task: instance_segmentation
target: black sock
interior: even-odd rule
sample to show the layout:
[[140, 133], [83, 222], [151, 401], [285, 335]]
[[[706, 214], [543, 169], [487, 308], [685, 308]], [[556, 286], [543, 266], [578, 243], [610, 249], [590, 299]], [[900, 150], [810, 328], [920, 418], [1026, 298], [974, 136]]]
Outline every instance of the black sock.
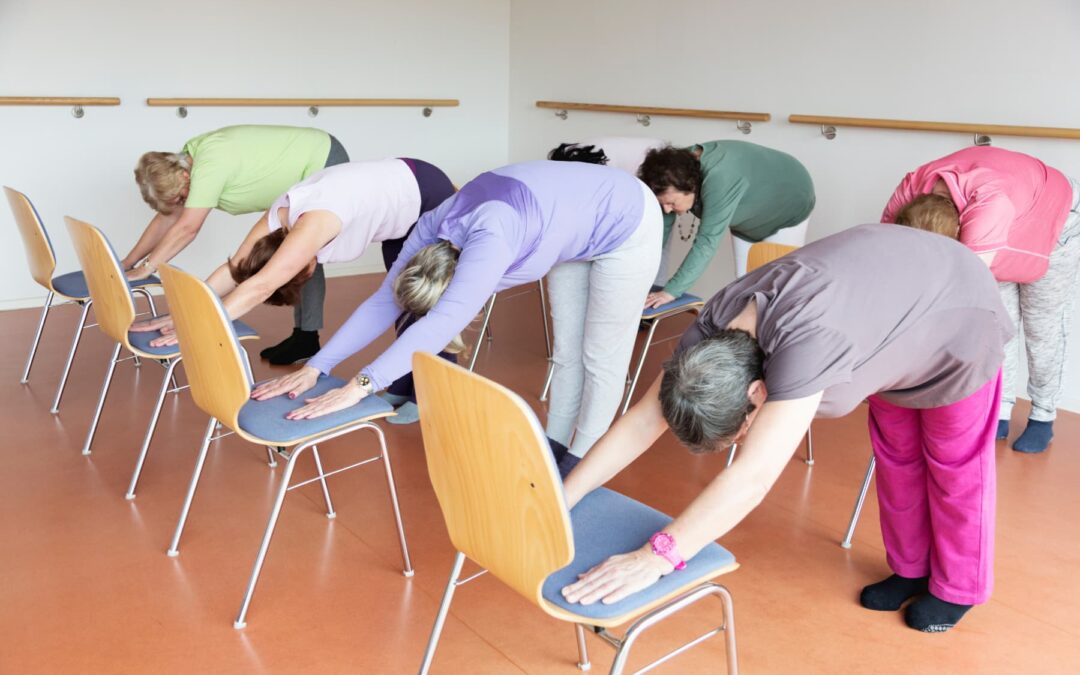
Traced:
[[928, 577], [907, 578], [894, 574], [884, 580], [864, 587], [860, 596], [860, 604], [866, 608], [879, 611], [894, 611], [899, 609], [905, 601], [914, 596], [928, 593]]
[[275, 345], [266, 348], [260, 351], [260, 358], [269, 359], [277, 351], [285, 347], [293, 341], [300, 332], [300, 328], [294, 328], [291, 334], [282, 341]]
[[928, 594], [908, 606], [905, 612], [905, 622], [910, 627], [925, 632], [945, 632], [956, 624], [972, 606], [952, 603], [940, 599], [932, 595]]
[[270, 354], [268, 358], [271, 365], [288, 365], [315, 355], [320, 349], [318, 331], [309, 331], [297, 330], [292, 339]]

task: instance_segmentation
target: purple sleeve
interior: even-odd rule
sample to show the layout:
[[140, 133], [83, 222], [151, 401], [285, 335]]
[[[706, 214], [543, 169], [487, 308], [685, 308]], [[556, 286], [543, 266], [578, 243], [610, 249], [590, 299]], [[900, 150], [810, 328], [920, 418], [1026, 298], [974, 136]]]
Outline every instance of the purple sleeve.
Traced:
[[388, 349], [361, 372], [370, 378], [375, 390], [383, 389], [395, 380], [411, 371], [411, 359], [415, 352], [439, 353], [476, 317], [492, 293], [496, 290], [501, 279], [516, 258], [517, 251], [510, 246], [506, 238], [485, 229], [471, 233], [464, 245], [452, 280], [441, 298], [428, 314], [409, 327]]
[[422, 248], [438, 241], [437, 233], [439, 222], [436, 217], [436, 211], [425, 213], [404, 244], [401, 252], [377, 291], [360, 305], [327, 343], [307, 364], [327, 375], [342, 361], [365, 347], [391, 327], [402, 311], [394, 298], [392, 289], [393, 281], [411, 258]]

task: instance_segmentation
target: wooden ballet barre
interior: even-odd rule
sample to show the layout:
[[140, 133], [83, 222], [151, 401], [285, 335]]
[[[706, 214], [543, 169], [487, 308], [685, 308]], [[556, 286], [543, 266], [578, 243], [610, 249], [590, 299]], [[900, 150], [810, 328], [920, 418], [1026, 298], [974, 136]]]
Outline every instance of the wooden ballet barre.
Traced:
[[362, 98], [358, 99], [316, 98], [146, 98], [147, 106], [168, 107], [185, 107], [208, 106], [231, 107], [402, 107], [457, 107], [461, 102], [457, 99], [390, 99]]
[[766, 122], [771, 120], [770, 113], [729, 111], [698, 109], [654, 107], [547, 101], [536, 101], [536, 107], [556, 110], [556, 116], [566, 120], [569, 110], [576, 110], [593, 112], [623, 113], [636, 115], [638, 122], [644, 126], [649, 126], [652, 116], [666, 116], [692, 118], [737, 120], [736, 128], [744, 134], [750, 133], [752, 122]]
[[162, 107], [176, 107], [176, 115], [182, 118], [187, 117], [187, 107], [307, 107], [310, 116], [317, 116], [321, 107], [420, 107], [424, 117], [431, 117], [434, 107], [456, 107], [460, 105], [459, 99], [377, 99], [373, 98], [353, 99], [301, 98], [146, 98], [147, 106]]
[[0, 105], [9, 106], [71, 106], [71, 114], [76, 118], [82, 118], [84, 114], [84, 106], [118, 106], [122, 101], [117, 97], [44, 97], [22, 96], [0, 96]]
[[905, 130], [962, 133], [971, 133], [977, 136], [994, 134], [1012, 136], [1071, 139], [1080, 140], [1080, 128], [1066, 128], [991, 124], [921, 121], [806, 115], [790, 115], [788, 119], [789, 123], [818, 125], [822, 126], [822, 134], [829, 138], [834, 137], [836, 126]]
[[119, 97], [43, 97], [21, 96], [0, 96], [0, 105], [21, 106], [116, 106], [122, 102]]

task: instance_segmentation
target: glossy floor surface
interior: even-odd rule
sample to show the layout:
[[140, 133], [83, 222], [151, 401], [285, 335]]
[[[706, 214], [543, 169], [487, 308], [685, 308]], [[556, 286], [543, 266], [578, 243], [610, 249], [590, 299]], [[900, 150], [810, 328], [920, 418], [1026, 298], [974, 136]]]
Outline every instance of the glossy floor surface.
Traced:
[[[87, 330], [59, 416], [47, 412], [77, 311], [65, 306], [51, 316], [29, 385], [17, 383], [38, 314], [34, 309], [0, 313], [0, 394], [3, 435], [0, 501], [0, 673], [416, 673], [453, 556], [426, 472], [419, 427], [385, 424], [416, 576], [403, 577], [383, 475], [377, 467], [364, 467], [331, 479], [338, 518], [327, 520], [316, 485], [289, 494], [244, 631], [232, 627], [281, 471], [268, 468], [263, 450], [234, 437], [214, 443], [178, 558], [165, 555], [206, 419], [186, 394], [169, 396], [136, 498], [126, 502], [124, 492], [163, 371], [152, 363], [119, 365], [92, 455], [79, 454], [111, 348], [96, 328]], [[817, 464], [810, 469], [796, 456], [762, 505], [722, 541], [743, 565], [723, 580], [734, 595], [740, 665], [745, 673], [1079, 673], [1080, 664], [1080, 416], [1062, 413], [1051, 450], [1040, 456], [1022, 456], [998, 444], [997, 588], [990, 603], [973, 610], [955, 630], [943, 635], [920, 634], [905, 627], [899, 613], [871, 613], [856, 604], [860, 587], [888, 575], [872, 492], [850, 551], [838, 547], [869, 455], [864, 410], [843, 419], [814, 423]], [[437, 673], [575, 673], [573, 629], [546, 616], [487, 575], [459, 589], [434, 664]], [[494, 340], [482, 346], [477, 371], [512, 387], [543, 413], [538, 397], [546, 366], [536, 293], [500, 298], [493, 318]], [[723, 467], [724, 457], [692, 457], [668, 435], [611, 485], [667, 512], [678, 512]], [[719, 621], [719, 604], [706, 602], [659, 626], [640, 642], [631, 663], [636, 666]], [[379, 281], [378, 275], [330, 280], [327, 324], [336, 327]], [[723, 640], [715, 639], [662, 666], [657, 673], [723, 673]], [[324, 462], [339, 467], [374, 450], [373, 437], [361, 433], [325, 444]], [[270, 344], [288, 332], [291, 311], [261, 307], [248, 317]], [[595, 672], [607, 672], [612, 650], [590, 637]], [[339, 367], [348, 375], [386, 343], [385, 339]], [[258, 362], [258, 342], [251, 348], [258, 379], [287, 371]], [[654, 376], [672, 341], [654, 349], [645, 371]], [[661, 338], [678, 334], [686, 319], [676, 317], [658, 331]]]

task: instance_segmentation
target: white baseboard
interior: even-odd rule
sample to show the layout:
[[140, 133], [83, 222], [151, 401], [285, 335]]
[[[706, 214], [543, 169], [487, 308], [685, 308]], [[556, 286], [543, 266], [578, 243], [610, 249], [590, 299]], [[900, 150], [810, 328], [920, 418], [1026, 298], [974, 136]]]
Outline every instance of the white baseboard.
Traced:
[[[365, 263], [332, 264], [325, 268], [325, 275], [330, 278], [376, 273], [384, 273], [385, 269], [381, 263], [375, 262]], [[34, 308], [40, 309], [47, 295], [43, 293], [37, 296], [9, 299], [0, 299], [0, 311]], [[151, 289], [152, 294], [159, 295], [163, 292], [160, 288]]]

